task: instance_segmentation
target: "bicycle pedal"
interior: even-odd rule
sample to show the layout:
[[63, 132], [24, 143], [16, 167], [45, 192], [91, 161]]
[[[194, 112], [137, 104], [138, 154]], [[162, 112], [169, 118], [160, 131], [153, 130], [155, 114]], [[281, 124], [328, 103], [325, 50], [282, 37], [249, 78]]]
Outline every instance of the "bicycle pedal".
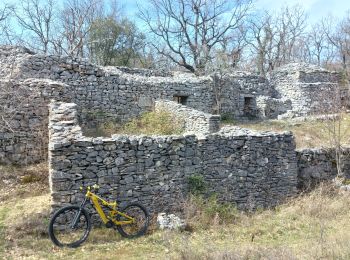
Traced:
[[111, 221], [109, 221], [105, 224], [106, 228], [112, 228], [113, 226], [113, 222]]

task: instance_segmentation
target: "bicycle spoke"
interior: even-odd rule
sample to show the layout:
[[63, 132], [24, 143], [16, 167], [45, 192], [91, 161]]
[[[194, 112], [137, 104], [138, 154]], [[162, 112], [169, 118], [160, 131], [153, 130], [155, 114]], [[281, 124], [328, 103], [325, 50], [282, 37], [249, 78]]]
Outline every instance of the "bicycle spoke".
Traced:
[[[79, 206], [74, 208], [70, 208], [64, 209], [55, 216], [53, 220], [51, 231], [53, 238], [60, 246], [73, 246], [81, 241], [84, 241], [89, 231], [89, 221], [86, 215], [81, 212], [78, 218], [76, 218], [79, 212]], [[73, 226], [73, 221], [76, 219], [76, 221]]]
[[[118, 226], [118, 230], [120, 231], [123, 236], [129, 237], [133, 237], [138, 236], [144, 233], [145, 232], [148, 225], [148, 215], [145, 209], [136, 204], [134, 205], [130, 205], [126, 207], [123, 211], [124, 214], [128, 216], [133, 218], [133, 222], [129, 224], [122, 224]], [[119, 215], [118, 217], [118, 221], [130, 221], [130, 219], [124, 216]]]

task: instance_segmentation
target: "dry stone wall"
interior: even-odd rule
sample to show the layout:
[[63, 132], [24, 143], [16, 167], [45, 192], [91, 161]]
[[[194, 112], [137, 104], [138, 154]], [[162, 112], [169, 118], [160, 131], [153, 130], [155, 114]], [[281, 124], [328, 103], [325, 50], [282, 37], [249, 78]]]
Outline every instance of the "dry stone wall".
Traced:
[[169, 101], [165, 100], [155, 101], [155, 111], [167, 111], [184, 122], [184, 126], [183, 126], [185, 133], [199, 134], [203, 135], [219, 131], [220, 127], [220, 115], [214, 115], [202, 112], [177, 103], [178, 102]]
[[284, 98], [273, 98], [269, 96], [259, 96], [258, 98], [257, 96], [256, 104], [258, 109], [259, 117], [262, 118], [276, 118], [280, 115], [281, 115], [288, 113], [291, 109], [292, 111], [292, 103], [290, 99]]
[[78, 105], [82, 127], [89, 122], [91, 127], [109, 121], [124, 122], [152, 108], [155, 100], [166, 99], [171, 101], [175, 97], [184, 97], [185, 105], [207, 113], [217, 113], [234, 118], [247, 118], [251, 117], [274, 118], [281, 114], [297, 116], [303, 116], [315, 112], [317, 108], [322, 107], [322, 101], [331, 101], [329, 93], [334, 93], [338, 86], [339, 75], [309, 64], [290, 64], [277, 69], [266, 78], [246, 72], [233, 72], [213, 75], [205, 77], [197, 77], [189, 73], [180, 73], [120, 67], [98, 67], [85, 60], [69, 57], [48, 56], [35, 54], [24, 48], [12, 46], [0, 46], [0, 63], [3, 64], [0, 70], [0, 77], [17, 79], [32, 78], [43, 78], [65, 83], [68, 87], [62, 95], [62, 102], [67, 98]]
[[277, 92], [277, 97], [285, 100], [289, 99], [291, 102], [291, 109], [284, 114], [282, 114], [279, 118], [304, 116], [317, 113], [328, 113], [332, 107], [340, 103], [340, 96], [336, 97], [340, 90], [338, 85], [339, 77], [339, 73], [332, 73], [319, 67], [308, 64], [293, 63], [284, 66], [272, 72], [269, 76], [270, 80]]
[[23, 62], [31, 57], [34, 53], [27, 49], [22, 47], [16, 46], [6, 46], [0, 45], [0, 78], [5, 79], [16, 78], [20, 76], [22, 72], [20, 67]]
[[[314, 112], [324, 98], [337, 87], [337, 74], [326, 71], [316, 67], [301, 65], [289, 65], [271, 74], [269, 79], [246, 72], [224, 73], [224, 76], [215, 75], [198, 77], [188, 73], [180, 73], [139, 69], [108, 67], [100, 67], [92, 64], [85, 60], [69, 57], [48, 56], [36, 54], [24, 48], [13, 46], [0, 46], [0, 111], [6, 120], [0, 121], [0, 146], [1, 162], [8, 163], [28, 163], [40, 161], [47, 157], [46, 148], [48, 132], [45, 128], [48, 120], [47, 111], [43, 111], [48, 104], [48, 100], [52, 98], [59, 101], [77, 103], [78, 118], [83, 131], [88, 128], [93, 129], [97, 126], [104, 123], [123, 123], [139, 115], [143, 112], [153, 110], [155, 100], [170, 100], [177, 99], [187, 106], [206, 113], [220, 112], [224, 118], [275, 118], [281, 115], [292, 117], [298, 115], [303, 115]], [[15, 103], [17, 113], [9, 112], [14, 105], [13, 98], [7, 94], [7, 84], [2, 83], [10, 81], [15, 87], [10, 92], [14, 94], [15, 88], [21, 88], [22, 99], [34, 98], [32, 102], [19, 102]], [[7, 121], [11, 121], [11, 130], [8, 130]], [[29, 104], [22, 107], [17, 104]], [[34, 150], [43, 151], [38, 153]], [[332, 100], [326, 99], [328, 103]]]
[[[83, 136], [81, 129], [78, 124], [76, 108], [75, 104], [59, 103], [52, 103], [50, 107], [50, 121], [49, 125], [50, 137], [49, 154], [51, 190], [54, 208], [67, 204], [75, 203], [83, 198], [78, 186], [96, 183], [101, 184], [100, 195], [113, 199], [126, 202], [137, 201], [147, 206], [153, 213], [177, 208], [188, 192], [188, 178], [194, 174], [201, 174], [207, 184], [207, 194], [214, 193], [218, 195], [219, 200], [234, 203], [239, 209], [266, 207], [272, 206], [296, 194], [297, 170], [294, 139], [291, 133], [258, 133], [237, 128], [225, 128], [214, 134], [207, 135], [199, 140], [196, 135], [172, 136], [134, 136], [114, 135], [109, 138], [91, 138]], [[78, 174], [82, 176], [82, 180], [74, 180]]]
[[2, 91], [0, 95], [0, 163], [26, 164], [39, 162], [47, 159], [48, 135], [47, 127], [48, 125], [48, 104], [51, 96], [59, 96], [62, 91], [66, 86], [61, 83], [49, 80], [27, 79], [21, 82], [8, 80], [0, 81], [0, 87]]
[[[221, 76], [215, 75], [213, 76], [214, 80], [213, 87], [214, 103], [218, 106], [217, 110], [226, 117], [242, 119], [250, 117], [255, 118], [260, 117], [259, 109], [257, 105], [256, 98], [260, 96], [269, 97], [274, 95], [274, 91], [266, 78], [247, 72], [233, 72]], [[246, 103], [247, 99], [250, 99], [250, 104]]]
[[[153, 108], [155, 100], [162, 99], [172, 100], [176, 96], [181, 96], [186, 97], [186, 105], [205, 112], [210, 112], [213, 105], [212, 91], [210, 86], [211, 82], [211, 77], [197, 77], [190, 74], [180, 74], [175, 76], [169, 73], [137, 69], [131, 69], [112, 67], [100, 67], [92, 64], [85, 60], [69, 57], [48, 56], [28, 53], [24, 49], [16, 48], [10, 49], [0, 50], [0, 62], [7, 63], [10, 61], [5, 57], [18, 57], [18, 64], [15, 64], [16, 69], [11, 73], [11, 77], [16, 80], [20, 79], [31, 78], [49, 79], [67, 84], [67, 87], [61, 95], [51, 97], [59, 100], [77, 103], [79, 112], [81, 125], [89, 123], [93, 128], [98, 124], [108, 121], [125, 122]], [[8, 77], [9, 73], [9, 69], [5, 69], [0, 75], [0, 77]]]
[[[119, 123], [127, 121], [143, 112], [152, 110], [154, 106], [154, 101], [158, 99], [168, 99], [172, 100], [174, 96], [185, 96], [187, 105], [198, 108], [203, 111], [209, 111], [212, 104], [211, 92], [208, 86], [211, 80], [208, 76], [199, 78], [189, 75], [180, 75], [175, 78], [164, 72], [156, 72], [145, 70], [106, 67], [102, 68], [92, 65], [86, 61], [67, 57], [47, 56], [34, 54], [28, 50], [20, 47], [5, 46], [0, 48], [0, 78], [4, 78], [0, 82], [0, 113], [5, 119], [0, 122], [0, 151], [2, 163], [8, 163], [23, 164], [36, 162], [47, 159], [47, 152], [48, 134], [47, 130], [48, 114], [47, 106], [50, 99], [76, 103], [79, 114], [79, 121], [83, 128], [94, 128], [98, 125], [107, 122]], [[14, 94], [18, 99], [18, 103], [13, 100]], [[6, 126], [11, 123], [11, 130]], [[12, 89], [8, 88], [9, 84], [13, 85]], [[35, 126], [34, 121], [40, 121]]]
[[[298, 163], [298, 189], [302, 190], [309, 189], [314, 187], [318, 184], [325, 181], [329, 181], [333, 179], [337, 176], [337, 166], [335, 158], [335, 153], [334, 149], [303, 149], [296, 151]], [[350, 178], [350, 154], [349, 149], [345, 149], [342, 156], [341, 163], [341, 168], [346, 178]]]

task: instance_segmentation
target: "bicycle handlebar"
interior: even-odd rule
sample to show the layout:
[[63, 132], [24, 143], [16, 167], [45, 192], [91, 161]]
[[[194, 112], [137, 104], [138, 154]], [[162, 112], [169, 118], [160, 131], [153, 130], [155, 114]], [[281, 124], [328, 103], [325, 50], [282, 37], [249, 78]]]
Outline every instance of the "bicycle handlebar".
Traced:
[[[100, 188], [99, 185], [95, 184], [91, 186], [90, 185], [85, 187], [81, 186], [80, 189], [81, 191], [86, 190], [90, 190], [88, 191], [92, 190], [90, 189], [97, 190]], [[69, 179], [73, 181], [75, 181], [83, 179], [83, 178], [82, 174], [78, 173], [74, 173], [76, 174], [74, 176], [76, 177], [70, 177]]]
[[95, 184], [91, 186], [87, 186], [85, 187], [81, 186], [80, 189], [82, 191], [86, 191], [84, 190], [89, 191], [92, 190], [90, 189], [97, 190], [101, 187], [99, 185]]

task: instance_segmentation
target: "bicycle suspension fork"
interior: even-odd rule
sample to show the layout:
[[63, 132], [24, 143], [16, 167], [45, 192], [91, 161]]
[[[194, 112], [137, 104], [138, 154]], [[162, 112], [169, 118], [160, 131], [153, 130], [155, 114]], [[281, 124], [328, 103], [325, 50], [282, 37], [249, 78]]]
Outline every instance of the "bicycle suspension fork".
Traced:
[[71, 224], [71, 229], [74, 229], [76, 225], [81, 214], [82, 210], [84, 207], [87, 201], [87, 198], [86, 195], [83, 201], [80, 206], [78, 211], [74, 217], [74, 218]]

